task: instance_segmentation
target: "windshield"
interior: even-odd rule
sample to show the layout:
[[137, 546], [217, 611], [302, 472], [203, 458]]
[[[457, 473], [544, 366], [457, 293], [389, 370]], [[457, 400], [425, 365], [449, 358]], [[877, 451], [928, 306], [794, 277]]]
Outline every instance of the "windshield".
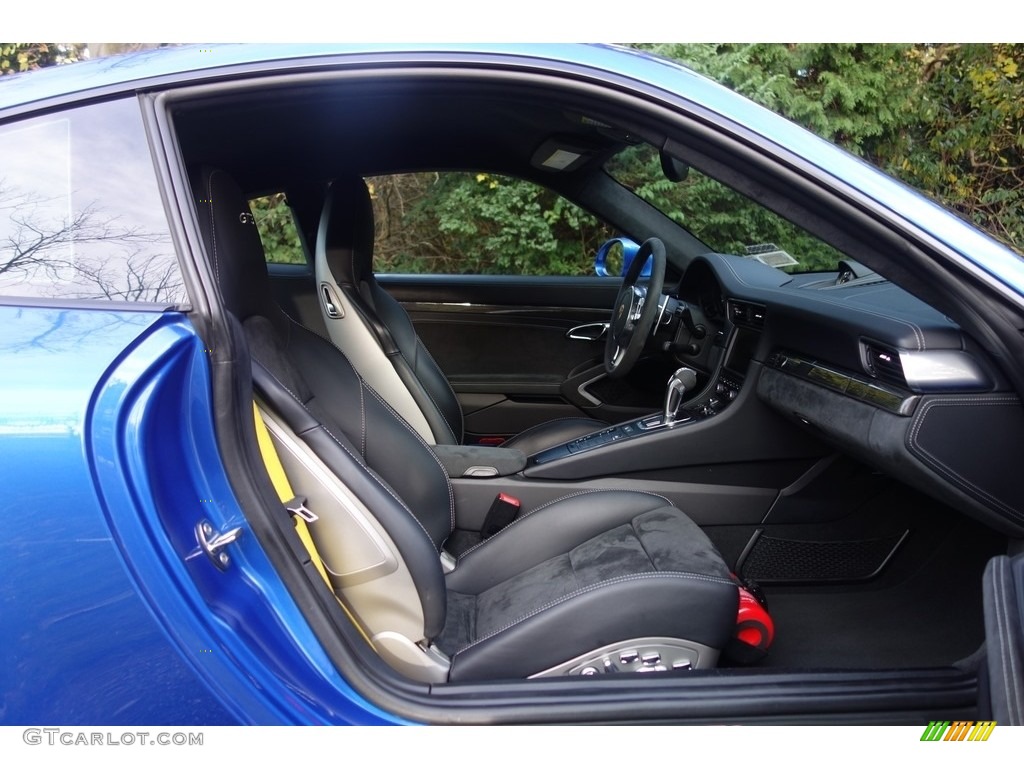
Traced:
[[789, 272], [837, 271], [842, 254], [819, 239], [752, 200], [690, 167], [682, 181], [671, 181], [663, 172], [659, 153], [654, 147], [645, 144], [629, 147], [606, 162], [605, 170], [617, 181], [682, 226], [718, 253], [729, 253], [756, 259]]

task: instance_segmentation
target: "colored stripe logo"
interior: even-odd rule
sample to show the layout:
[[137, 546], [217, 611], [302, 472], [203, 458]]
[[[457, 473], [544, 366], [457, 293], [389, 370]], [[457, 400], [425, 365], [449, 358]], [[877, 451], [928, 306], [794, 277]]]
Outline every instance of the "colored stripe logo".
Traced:
[[997, 721], [930, 721], [920, 739], [922, 741], [987, 741], [997, 724]]

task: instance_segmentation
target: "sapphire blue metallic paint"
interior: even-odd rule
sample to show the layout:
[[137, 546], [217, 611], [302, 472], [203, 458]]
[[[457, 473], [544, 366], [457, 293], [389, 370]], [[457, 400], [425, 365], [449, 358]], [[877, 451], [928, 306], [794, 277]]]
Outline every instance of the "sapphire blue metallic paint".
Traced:
[[[204, 686], [197, 685], [186, 664], [155, 621], [125, 569], [122, 553], [97, 494], [90, 459], [89, 423], [95, 424], [92, 395], [105, 370], [138, 335], [146, 333], [161, 316], [146, 313], [0, 307], [0, 361], [0, 453], [3, 457], [3, 536], [0, 540], [0, 679], [0, 722], [9, 724], [42, 723], [93, 724], [101, 713], [108, 724], [229, 722], [228, 715]], [[159, 699], [146, 694], [156, 686], [164, 692]], [[109, 433], [114, 425], [98, 424]]]
[[334, 670], [250, 532], [232, 549], [233, 565], [219, 572], [197, 548], [193, 527], [204, 516], [216, 525], [246, 525], [225, 477], [213, 433], [207, 354], [184, 315], [131, 311], [0, 307], [0, 359], [6, 361], [0, 374], [0, 454], [3, 458], [5, 536], [0, 541], [0, 724], [78, 724], [381, 723], [395, 720], [361, 701]]

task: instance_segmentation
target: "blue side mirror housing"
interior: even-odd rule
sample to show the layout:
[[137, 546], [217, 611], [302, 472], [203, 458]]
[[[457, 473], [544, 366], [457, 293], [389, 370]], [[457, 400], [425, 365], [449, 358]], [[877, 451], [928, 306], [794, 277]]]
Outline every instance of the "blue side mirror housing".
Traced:
[[[599, 248], [595, 256], [594, 266], [595, 272], [598, 276], [606, 277], [611, 276], [620, 277], [626, 273], [640, 248], [639, 244], [626, 237], [620, 237], [608, 240]], [[652, 262], [649, 258], [641, 272], [641, 277], [649, 277], [651, 273]], [[621, 266], [617, 263], [621, 260]]]

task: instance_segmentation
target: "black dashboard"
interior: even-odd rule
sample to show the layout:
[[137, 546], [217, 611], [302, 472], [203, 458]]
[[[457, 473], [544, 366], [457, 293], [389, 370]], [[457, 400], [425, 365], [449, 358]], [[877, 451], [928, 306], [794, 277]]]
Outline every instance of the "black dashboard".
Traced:
[[[671, 358], [671, 365], [695, 370], [697, 385], [688, 391], [677, 421], [647, 415], [529, 457], [524, 476], [535, 480], [580, 481], [589, 478], [642, 478], [646, 481], [710, 477], [717, 467], [767, 467], [832, 451], [850, 457], [1015, 537], [1024, 535], [1024, 484], [1018, 479], [1018, 457], [1024, 454], [1024, 407], [989, 354], [948, 317], [875, 273], [844, 266], [836, 273], [791, 275], [749, 258], [706, 253], [692, 261], [674, 289], [669, 290], [648, 349]], [[711, 502], [702, 522], [720, 522], [728, 489], [720, 483], [707, 493]], [[734, 518], [749, 521], [765, 513], [749, 505]]]
[[790, 275], [756, 261], [728, 255], [710, 254], [697, 258], [688, 268], [673, 295], [688, 322], [680, 322], [670, 347], [680, 365], [690, 365], [709, 378], [699, 402], [690, 407], [705, 417], [722, 412], [747, 388], [754, 387], [759, 402], [823, 440], [866, 463], [946, 501], [1002, 531], [1018, 535], [1024, 532], [1024, 485], [1017, 480], [1016, 458], [1024, 452], [1024, 408], [987, 355], [950, 319], [873, 272], [859, 278], [849, 267], [836, 274]]

